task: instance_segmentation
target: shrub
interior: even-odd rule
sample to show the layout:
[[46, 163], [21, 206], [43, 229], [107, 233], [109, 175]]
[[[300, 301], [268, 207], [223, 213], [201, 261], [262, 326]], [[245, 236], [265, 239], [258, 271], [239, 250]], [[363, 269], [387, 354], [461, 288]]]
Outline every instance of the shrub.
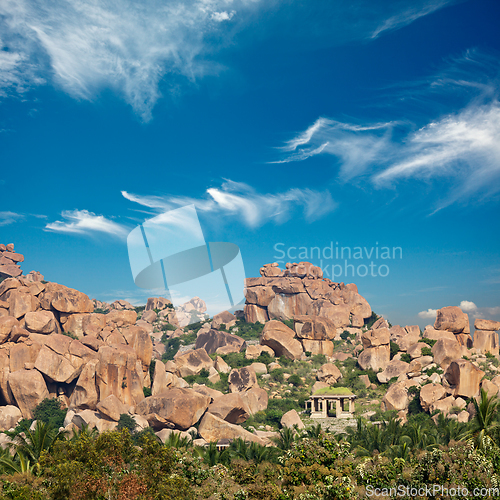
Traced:
[[439, 375], [443, 374], [444, 373], [442, 369], [436, 366], [431, 368], [425, 372], [428, 376], [430, 376], [435, 373], [436, 373]]
[[423, 356], [431, 356], [433, 355], [432, 351], [430, 347], [423, 347], [421, 350], [422, 357]]
[[421, 341], [427, 344], [432, 348], [435, 344], [438, 341], [436, 340], [435, 340], [424, 337], [424, 338], [421, 339]]
[[291, 360], [284, 356], [280, 356], [279, 359], [279, 364], [284, 367], [288, 367], [292, 365], [293, 364], [293, 360]]
[[237, 328], [238, 330], [238, 336], [239, 336], [246, 340], [252, 340], [259, 339], [263, 329], [264, 325], [260, 322], [252, 323], [248, 323], [243, 319], [238, 319], [233, 327], [230, 328], [230, 330]]
[[392, 341], [390, 341], [390, 359], [392, 360], [395, 355], [399, 352], [399, 345], [396, 343]]
[[407, 363], [410, 363], [412, 359], [410, 355], [407, 353], [403, 353], [401, 356], [401, 361], [403, 361]]
[[174, 331], [178, 328], [177, 327], [170, 323], [165, 323], [167, 324], [162, 325], [161, 330], [164, 331]]
[[231, 353], [221, 356], [224, 361], [232, 368], [240, 368], [251, 364], [255, 361], [245, 358], [245, 355], [242, 351], [237, 353]]
[[301, 385], [302, 385], [302, 381], [300, 377], [298, 375], [294, 374], [295, 375], [291, 375], [288, 379], [287, 382], [292, 384], [297, 387]]
[[350, 334], [347, 330], [344, 330], [343, 333], [340, 334], [341, 339], [346, 340], [349, 338]]
[[162, 361], [165, 362], [169, 360], [173, 360], [179, 349], [181, 345], [181, 341], [180, 338], [165, 339], [165, 341], [162, 337], [162, 342], [165, 344], [166, 350], [162, 357]]
[[372, 311], [372, 313], [370, 317], [365, 319], [364, 322], [364, 326], [369, 330], [372, 326], [379, 318], [379, 317], [376, 313]]
[[117, 430], [120, 431], [124, 429], [128, 429], [128, 431], [132, 434], [134, 433], [136, 428], [137, 428], [137, 423], [133, 417], [131, 415], [127, 414], [121, 414], [118, 423]]
[[312, 359], [312, 364], [316, 369], [327, 362], [326, 356], [322, 354], [320, 354], [312, 356], [311, 361]]
[[63, 330], [62, 334], [75, 340], [78, 340], [78, 337], [74, 334], [71, 332], [64, 332]]
[[58, 429], [63, 426], [63, 424], [67, 411], [62, 409], [61, 408], [61, 401], [58, 399], [52, 399], [46, 398], [40, 403], [36, 407], [33, 414], [34, 415], [34, 419], [39, 420]]
[[282, 320], [283, 323], [291, 329], [294, 330], [294, 321], [293, 319], [289, 319], [287, 320]]
[[270, 371], [271, 379], [276, 382], [283, 383], [284, 381], [284, 370], [282, 369], [275, 369], [275, 370]]
[[143, 387], [143, 391], [144, 397], [149, 397], [153, 394], [152, 393], [151, 389], [147, 387]]
[[255, 362], [258, 362], [263, 363], [267, 365], [274, 361], [273, 360], [273, 359], [269, 353], [264, 351], [256, 358]]

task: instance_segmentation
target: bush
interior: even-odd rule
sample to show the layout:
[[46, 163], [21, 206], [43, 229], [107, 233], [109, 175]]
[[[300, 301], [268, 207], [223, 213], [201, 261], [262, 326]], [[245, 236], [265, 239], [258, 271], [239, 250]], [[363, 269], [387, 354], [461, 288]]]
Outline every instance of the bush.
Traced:
[[237, 335], [246, 340], [252, 340], [259, 339], [261, 334], [264, 327], [262, 323], [258, 322], [254, 323], [248, 323], [243, 319], [238, 319], [233, 327], [230, 328], [230, 332], [231, 331], [236, 328], [238, 329]]
[[318, 354], [311, 357], [313, 367], [318, 368], [327, 362], [326, 356], [322, 354]]
[[153, 394], [152, 393], [151, 389], [147, 387], [143, 387], [143, 391], [144, 397], [149, 397]]
[[136, 428], [137, 428], [137, 423], [133, 417], [131, 415], [127, 414], [121, 414], [118, 423], [117, 430], [120, 431], [124, 429], [128, 429], [128, 431], [132, 434], [134, 433]]
[[292, 365], [294, 362], [295, 361], [291, 360], [284, 356], [280, 356], [278, 362], [279, 360], [279, 364], [284, 367], [288, 367]]
[[380, 317], [374, 312], [372, 310], [372, 313], [370, 317], [365, 319], [364, 321], [364, 325], [369, 331], [373, 325]]
[[424, 337], [424, 338], [421, 339], [421, 341], [427, 344], [432, 348], [435, 344], [438, 341], [436, 340], [435, 340]]
[[283, 383], [284, 381], [284, 370], [282, 369], [275, 369], [275, 370], [270, 371], [271, 379], [276, 382]]
[[300, 377], [298, 375], [294, 374], [295, 375], [291, 375], [288, 379], [287, 382], [290, 383], [296, 387], [302, 385], [302, 381]]
[[167, 323], [163, 325], [162, 324], [161, 330], [164, 331], [174, 331], [178, 328], [172, 324], [168, 323]]
[[349, 338], [350, 334], [347, 330], [344, 330], [343, 333], [340, 334], [341, 339], [346, 340]]
[[63, 426], [63, 424], [67, 411], [62, 409], [61, 408], [61, 401], [58, 399], [52, 399], [47, 398], [40, 402], [36, 407], [33, 414], [35, 420], [39, 420], [58, 429]]
[[224, 361], [232, 368], [240, 368], [252, 364], [255, 360], [246, 359], [244, 352], [240, 352], [236, 353], [231, 353], [221, 356]]
[[407, 353], [403, 353], [401, 356], [401, 361], [408, 363], [410, 363], [412, 360], [411, 356]]
[[394, 356], [398, 353], [400, 349], [398, 344], [392, 341], [390, 341], [390, 359], [392, 360]]
[[424, 356], [433, 356], [433, 355], [432, 351], [430, 347], [423, 347], [421, 350], [421, 355]]

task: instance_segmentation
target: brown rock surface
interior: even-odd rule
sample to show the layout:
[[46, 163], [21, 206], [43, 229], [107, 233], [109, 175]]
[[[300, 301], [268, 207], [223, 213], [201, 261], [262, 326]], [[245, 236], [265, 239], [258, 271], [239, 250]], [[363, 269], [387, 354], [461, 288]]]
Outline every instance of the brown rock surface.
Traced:
[[210, 402], [210, 398], [191, 389], [172, 388], [156, 396], [152, 396], [144, 399], [136, 406], [136, 413], [146, 417], [150, 423], [155, 415], [174, 425], [178, 429], [184, 430], [188, 429], [198, 422], [208, 407]]
[[473, 348], [484, 354], [489, 353], [493, 355], [498, 356], [499, 352], [499, 336], [496, 331], [480, 330], [476, 329], [474, 335], [473, 344]]
[[23, 370], [25, 369], [10, 373], [8, 381], [11, 390], [16, 402], [17, 406], [21, 411], [24, 418], [33, 418], [32, 411], [40, 402], [49, 397], [49, 393], [45, 382], [41, 373], [36, 370]]
[[244, 307], [245, 320], [250, 323], [254, 323], [259, 322], [263, 324], [270, 320], [267, 312], [267, 308], [254, 304], [246, 304]]
[[361, 334], [361, 339], [364, 348], [375, 347], [389, 344], [391, 335], [389, 330], [385, 328], [381, 328], [374, 330], [370, 330]]
[[25, 326], [28, 331], [38, 333], [47, 334], [58, 331], [56, 324], [56, 319], [53, 312], [49, 311], [39, 310], [40, 311], [26, 313], [25, 318]]
[[235, 424], [240, 424], [246, 421], [250, 415], [250, 410], [247, 404], [242, 397], [240, 393], [233, 393], [229, 394], [226, 394], [218, 398], [209, 406], [207, 411], [228, 422]]
[[287, 412], [283, 415], [281, 419], [281, 423], [282, 427], [287, 427], [292, 428], [296, 425], [298, 429], [304, 429], [305, 426], [296, 410], [294, 409]]
[[96, 387], [96, 366], [98, 362], [96, 358], [87, 362], [83, 367], [70, 399], [70, 408], [79, 409], [88, 409], [95, 410], [98, 402], [98, 395]]
[[298, 359], [302, 356], [303, 351], [301, 343], [294, 338], [295, 332], [279, 321], [272, 320], [266, 323], [262, 333], [261, 344], [270, 347], [275, 352], [277, 356], [284, 356], [291, 360]]
[[246, 403], [249, 409], [251, 415], [266, 409], [268, 405], [268, 395], [266, 391], [262, 388], [256, 386], [243, 393], [240, 393], [242, 398]]
[[422, 387], [420, 391], [420, 402], [422, 407], [425, 411], [429, 411], [432, 404], [441, 399], [446, 395], [446, 391], [444, 387], [440, 384], [427, 384]]
[[103, 415], [111, 420], [118, 422], [121, 414], [127, 414], [128, 408], [113, 394], [100, 401], [97, 405], [97, 410]]
[[462, 358], [462, 349], [459, 343], [456, 340], [442, 339], [437, 341], [435, 345], [432, 347], [432, 351], [434, 359], [434, 362], [438, 364], [441, 368], [446, 369], [452, 361]]
[[54, 294], [51, 304], [57, 311], [65, 313], [82, 313], [93, 312], [94, 308], [93, 304], [89, 297], [81, 292], [73, 289], [61, 286]]
[[438, 330], [446, 330], [456, 334], [461, 333], [470, 333], [469, 320], [468, 315], [462, 311], [458, 306], [449, 306], [439, 309], [438, 310], [434, 328]]
[[386, 383], [394, 377], [398, 377], [403, 374], [407, 372], [410, 365], [408, 363], [398, 360], [393, 359], [389, 363], [383, 372], [377, 373], [377, 377], [380, 383]]
[[318, 381], [324, 382], [330, 385], [335, 384], [341, 377], [342, 379], [342, 374], [337, 366], [332, 363], [326, 363], [319, 368], [316, 374], [316, 377]]
[[334, 346], [333, 342], [329, 340], [319, 341], [321, 340], [314, 340], [302, 339], [301, 342], [304, 352], [309, 352], [313, 355], [324, 355], [329, 358], [333, 356]]
[[382, 405], [385, 411], [394, 410], [400, 411], [401, 410], [405, 410], [408, 406], [409, 400], [406, 387], [404, 382], [398, 382], [391, 385], [389, 388], [382, 401]]
[[212, 414], [207, 412], [201, 420], [198, 431], [202, 438], [209, 442], [216, 442], [222, 439], [228, 439], [232, 440], [240, 438], [248, 442], [255, 442], [264, 446], [265, 442], [262, 439], [239, 426], [225, 421]]
[[175, 357], [175, 363], [181, 377], [185, 377], [191, 375], [197, 375], [204, 369], [208, 371], [213, 367], [213, 362], [204, 349], [200, 348]]
[[500, 330], [500, 321], [481, 319], [477, 318], [479, 319], [475, 319], [475, 321], [474, 326], [476, 330], [497, 331]]
[[365, 349], [359, 354], [358, 359], [358, 363], [360, 367], [364, 370], [373, 369], [377, 374], [381, 368], [383, 371], [389, 363], [390, 359], [390, 349], [389, 345], [380, 345], [376, 347], [370, 347]]
[[232, 393], [244, 392], [254, 387], [258, 386], [256, 374], [252, 367], [247, 366], [239, 369], [234, 369], [230, 372], [228, 380], [229, 382], [229, 387]]
[[458, 360], [451, 362], [444, 375], [453, 390], [453, 396], [462, 396], [467, 398], [476, 396], [479, 391], [481, 381], [485, 374], [485, 373], [467, 360], [459, 359]]
[[18, 422], [23, 418], [20, 410], [16, 406], [10, 405], [0, 406], [0, 431], [10, 430], [11, 428], [15, 428]]
[[229, 333], [212, 329], [209, 330], [209, 331], [199, 334], [196, 341], [195, 348], [196, 349], [204, 348], [208, 354], [212, 354], [216, 352], [221, 348], [225, 348], [225, 353], [232, 352], [240, 352], [246, 348], [246, 343], [244, 339], [236, 335]]

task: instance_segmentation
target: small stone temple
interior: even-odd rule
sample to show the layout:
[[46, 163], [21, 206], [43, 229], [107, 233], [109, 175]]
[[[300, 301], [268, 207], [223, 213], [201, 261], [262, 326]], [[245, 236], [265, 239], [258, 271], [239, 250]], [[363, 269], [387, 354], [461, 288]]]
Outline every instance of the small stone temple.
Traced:
[[331, 387], [318, 390], [312, 395], [310, 399], [305, 402], [306, 410], [310, 409], [311, 413], [310, 418], [314, 419], [323, 418], [328, 418], [328, 412], [333, 409], [334, 402], [335, 404], [335, 408], [336, 418], [352, 418], [354, 414], [354, 401], [356, 397], [348, 388], [333, 388]]

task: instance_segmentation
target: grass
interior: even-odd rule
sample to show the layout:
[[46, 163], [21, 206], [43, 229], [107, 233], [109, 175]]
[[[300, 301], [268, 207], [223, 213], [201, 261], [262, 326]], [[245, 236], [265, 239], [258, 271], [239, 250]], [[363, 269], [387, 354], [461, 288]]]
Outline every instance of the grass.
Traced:
[[327, 388], [323, 388], [316, 391], [315, 391], [314, 395], [333, 395], [331, 396], [340, 395], [354, 395], [352, 391], [346, 387], [329, 387]]

